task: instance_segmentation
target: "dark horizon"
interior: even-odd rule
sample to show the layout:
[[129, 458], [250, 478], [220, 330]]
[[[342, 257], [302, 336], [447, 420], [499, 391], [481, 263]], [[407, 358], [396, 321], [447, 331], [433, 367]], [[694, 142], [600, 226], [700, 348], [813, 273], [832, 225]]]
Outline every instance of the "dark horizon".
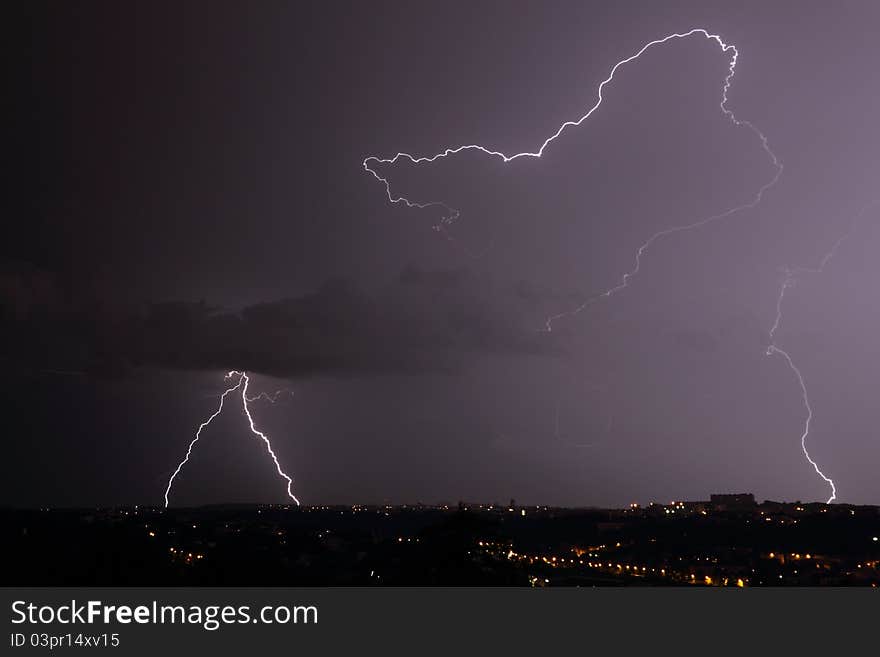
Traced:
[[[463, 502], [465, 510], [502, 510], [511, 506], [500, 501], [496, 502], [459, 500], [453, 501], [434, 501], [383, 503], [364, 503], [338, 502], [318, 504], [306, 504], [259, 502], [212, 502], [191, 506], [175, 506], [165, 507], [161, 504], [142, 504], [79, 506], [14, 506], [0, 503], [0, 510], [13, 511], [60, 512], [130, 510], [149, 510], [172, 514], [193, 511], [219, 509], [264, 509], [302, 511], [326, 509], [417, 509], [421, 508], [454, 510], [459, 508], [459, 503]], [[655, 506], [668, 506], [679, 502], [688, 504], [709, 503], [709, 499], [673, 500], [666, 502], [655, 500], [645, 503], [635, 502], [620, 506], [573, 505], [567, 506], [516, 502], [515, 509], [533, 509], [575, 511], [622, 511], [634, 508], [645, 509]], [[880, 504], [857, 504], [842, 502], [827, 503], [821, 500], [808, 501], [802, 500], [779, 500], [765, 499], [756, 501], [756, 506], [767, 505], [802, 505], [812, 507], [845, 507], [880, 508]]]
[[[627, 509], [565, 509], [522, 507], [395, 507], [245, 508], [222, 505], [170, 512], [162, 509], [59, 511], [0, 511], [0, 535], [9, 553], [3, 580], [22, 585], [54, 585], [343, 586], [705, 586], [742, 588], [756, 586], [880, 586], [880, 507], [756, 503], [747, 495], [719, 495], [710, 502], [687, 502]], [[68, 549], [58, 550], [58, 539], [63, 536]]]

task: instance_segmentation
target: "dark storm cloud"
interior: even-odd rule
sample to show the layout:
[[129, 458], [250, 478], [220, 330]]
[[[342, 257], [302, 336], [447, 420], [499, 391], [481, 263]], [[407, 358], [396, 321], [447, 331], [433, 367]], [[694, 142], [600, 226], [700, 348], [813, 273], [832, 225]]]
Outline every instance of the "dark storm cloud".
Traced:
[[466, 270], [427, 271], [410, 265], [383, 289], [367, 292], [346, 279], [330, 280], [310, 294], [250, 305], [234, 312], [202, 302], [175, 301], [151, 304], [140, 311], [107, 301], [64, 298], [54, 277], [46, 271], [8, 268], [0, 280], [0, 307], [9, 344], [16, 346], [5, 358], [26, 369], [55, 367], [120, 374], [138, 366], [190, 370], [239, 369], [285, 377], [326, 374], [355, 375], [459, 370], [475, 357], [490, 354], [551, 354], [551, 338], [524, 324], [517, 316], [518, 298], [514, 290], [500, 290]]

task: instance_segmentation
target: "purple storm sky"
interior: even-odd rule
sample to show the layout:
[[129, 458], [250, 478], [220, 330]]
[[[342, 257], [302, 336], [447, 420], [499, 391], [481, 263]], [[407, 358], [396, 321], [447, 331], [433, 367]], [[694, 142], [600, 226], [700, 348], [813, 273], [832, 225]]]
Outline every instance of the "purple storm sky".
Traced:
[[[847, 234], [821, 273], [802, 272], [787, 291], [775, 343], [790, 355], [804, 377], [814, 415], [806, 445], [845, 503], [880, 503], [877, 377], [880, 366], [880, 205], [867, 210], [848, 234], [855, 214], [880, 196], [880, 87], [876, 81], [878, 7], [865, 3], [557, 2], [235, 4], [122, 6], [110, 2], [29, 8], [33, 38], [19, 48], [21, 185], [0, 257], [0, 316], [5, 452], [0, 503], [15, 505], [158, 503], [197, 426], [214, 411], [228, 369], [251, 372], [251, 392], [293, 390], [274, 404], [257, 400], [251, 409], [304, 504], [479, 500], [568, 505], [606, 505], [704, 498], [711, 492], [754, 492], [760, 499], [827, 500], [829, 489], [800, 451], [806, 412], [797, 379], [782, 357], [765, 354], [785, 268], [816, 268], [837, 240]], [[542, 330], [546, 320], [617, 284], [649, 236], [748, 203], [775, 172], [755, 133], [730, 121], [718, 108], [730, 55], [700, 35], [669, 41], [617, 70], [598, 111], [550, 144], [542, 158], [508, 162], [470, 151], [429, 163], [382, 165], [394, 191], [416, 200], [443, 200], [461, 213], [442, 233], [431, 229], [443, 213], [390, 204], [380, 183], [360, 166], [366, 156], [429, 155], [466, 143], [510, 153], [534, 150], [564, 122], [584, 115], [612, 67], [650, 41], [701, 26], [740, 51], [727, 107], [762, 131], [785, 170], [757, 207], [654, 241], [626, 289]], [[285, 500], [285, 486], [234, 404], [209, 427], [175, 485], [175, 504]]]

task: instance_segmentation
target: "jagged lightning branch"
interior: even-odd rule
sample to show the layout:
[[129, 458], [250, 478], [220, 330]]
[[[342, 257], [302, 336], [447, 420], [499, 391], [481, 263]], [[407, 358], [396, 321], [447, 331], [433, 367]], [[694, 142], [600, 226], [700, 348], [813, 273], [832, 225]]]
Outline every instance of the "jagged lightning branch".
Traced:
[[725, 77], [719, 106], [722, 112], [734, 125], [748, 128], [758, 137], [775, 170], [774, 176], [758, 190], [752, 201], [691, 223], [675, 226], [655, 233], [636, 250], [634, 267], [624, 274], [619, 284], [597, 295], [591, 297], [572, 310], [548, 317], [545, 323], [545, 331], [551, 331], [554, 322], [560, 318], [577, 314], [600, 299], [609, 297], [628, 286], [629, 280], [640, 272], [642, 254], [657, 240], [671, 234], [699, 227], [758, 205], [768, 189], [775, 185], [781, 175], [783, 167], [777, 156], [770, 148], [766, 136], [749, 121], [738, 119], [727, 106], [729, 89], [735, 72], [739, 52], [733, 44], [726, 44], [719, 35], [713, 34], [702, 28], [695, 28], [685, 32], [672, 34], [649, 42], [633, 55], [616, 63], [607, 77], [598, 85], [598, 100], [585, 114], [575, 121], [565, 122], [533, 152], [526, 151], [511, 155], [476, 144], [469, 144], [447, 149], [434, 155], [415, 157], [411, 154], [400, 152], [391, 158], [367, 157], [363, 162], [363, 168], [384, 185], [390, 203], [402, 203], [410, 208], [441, 207], [446, 212], [434, 229], [441, 230], [460, 216], [460, 211], [441, 201], [418, 202], [392, 193], [389, 180], [378, 173], [372, 166], [379, 164], [394, 164], [401, 159], [406, 159], [414, 164], [429, 163], [468, 150], [477, 150], [487, 155], [499, 158], [505, 163], [524, 157], [541, 158], [548, 145], [558, 138], [567, 128], [579, 126], [591, 116], [602, 104], [604, 86], [612, 81], [618, 68], [637, 59], [651, 47], [663, 44], [674, 39], [682, 39], [698, 34], [717, 43], [723, 53], [731, 52], [728, 73]]
[[237, 383], [222, 393], [217, 410], [206, 420], [200, 424], [195, 436], [189, 445], [186, 454], [169, 479], [164, 496], [165, 508], [169, 507], [169, 496], [175, 479], [190, 458], [193, 448], [200, 438], [202, 430], [206, 428], [222, 411], [227, 395], [236, 390], [241, 390], [242, 407], [248, 421], [251, 432], [258, 437], [263, 440], [280, 476], [287, 481], [287, 494], [298, 506], [300, 502], [292, 492], [292, 479], [282, 470], [268, 438], [264, 433], [256, 429], [248, 404], [259, 399], [264, 398], [274, 403], [282, 392], [293, 392], [280, 390], [271, 395], [264, 393], [251, 397], [246, 396], [250, 380], [246, 373], [234, 370], [227, 373], [224, 378], [228, 380], [238, 375]]
[[783, 304], [786, 291], [797, 283], [797, 275], [805, 273], [818, 274], [823, 272], [826, 265], [833, 258], [841, 244], [848, 238], [868, 209], [877, 204], [877, 200], [865, 206], [853, 219], [847, 231], [842, 235], [824, 255], [817, 266], [812, 268], [799, 267], [795, 268], [785, 268], [776, 303], [776, 312], [774, 321], [768, 333], [769, 343], [766, 351], [767, 355], [781, 355], [797, 379], [801, 390], [802, 398], [807, 415], [805, 420], [803, 432], [800, 439], [802, 450], [807, 460], [816, 472], [831, 487], [831, 494], [826, 503], [831, 503], [836, 499], [837, 493], [834, 481], [825, 475], [810, 455], [806, 446], [806, 440], [809, 435], [813, 412], [810, 402], [804, 377], [788, 352], [775, 344], [775, 336], [781, 325], [783, 312]]
[[[746, 127], [757, 137], [776, 171], [771, 179], [758, 189], [751, 201], [691, 223], [677, 225], [654, 233], [636, 249], [633, 267], [622, 276], [618, 284], [587, 299], [574, 309], [548, 317], [543, 328], [550, 333], [556, 320], [576, 314], [600, 300], [611, 296], [627, 287], [630, 280], [640, 272], [642, 255], [658, 240], [672, 234], [697, 228], [757, 206], [767, 191], [777, 183], [783, 171], [783, 165], [769, 145], [767, 137], [751, 122], [739, 119], [727, 106], [728, 94], [736, 69], [739, 52], [733, 44], [726, 44], [721, 37], [702, 28], [697, 28], [681, 33], [675, 33], [647, 43], [633, 55], [616, 63], [607, 77], [599, 84], [597, 102], [578, 120], [565, 122], [533, 152], [527, 151], [511, 155], [476, 144], [470, 144], [447, 149], [434, 155], [415, 157], [411, 154], [400, 152], [391, 158], [367, 157], [363, 162], [363, 168], [384, 185], [388, 201], [394, 204], [401, 203], [410, 208], [426, 209], [432, 207], [442, 208], [445, 212], [440, 221], [434, 228], [439, 231], [459, 218], [461, 212], [442, 201], [420, 202], [392, 194], [390, 181], [375, 170], [374, 166], [383, 164], [392, 165], [404, 158], [414, 164], [429, 163], [467, 150], [476, 150], [507, 163], [522, 157], [541, 158], [547, 146], [559, 137], [566, 128], [580, 126], [602, 105], [604, 86], [612, 81], [618, 68], [637, 59], [650, 48], [673, 40], [699, 35], [716, 42], [723, 53], [731, 52], [728, 74], [725, 76], [719, 106], [723, 114], [737, 127]], [[837, 240], [815, 268], [787, 269], [777, 297], [776, 316], [769, 333], [768, 355], [778, 354], [782, 356], [798, 380], [807, 414], [801, 439], [801, 445], [805, 456], [816, 472], [831, 488], [829, 503], [836, 499], [836, 488], [833, 480], [826, 476], [811, 457], [805, 445], [813, 415], [804, 378], [788, 352], [775, 344], [774, 340], [782, 320], [782, 307], [786, 291], [795, 284], [797, 275], [803, 273], [820, 273], [852, 230], [869, 205], [858, 214], [849, 230]], [[556, 430], [558, 435], [558, 411], [557, 407]]]
[[242, 388], [242, 402], [243, 408], [248, 420], [251, 431], [262, 439], [270, 456], [275, 464], [278, 474], [287, 481], [287, 495], [299, 506], [299, 501], [291, 491], [292, 483], [292, 478], [287, 475], [281, 468], [276, 455], [273, 450], [270, 442], [268, 438], [263, 432], [256, 429], [252, 415], [251, 415], [248, 403], [247, 391], [249, 384], [249, 379], [245, 373], [241, 373], [245, 384]]
[[294, 392], [286, 389], [279, 389], [272, 393], [262, 392], [252, 397], [247, 397], [247, 402], [254, 402], [262, 399], [267, 401], [272, 404], [275, 404], [282, 395], [287, 395], [294, 396]]
[[[170, 477], [164, 495], [165, 507], [169, 507], [169, 496], [174, 481], [184, 465], [188, 462], [193, 448], [200, 438], [202, 430], [210, 424], [222, 411], [225, 400], [228, 394], [239, 388], [242, 383], [241, 377], [238, 382], [233, 386], [224, 391], [220, 398], [219, 404], [217, 409], [208, 419], [201, 423], [193, 439], [189, 445], [185, 456]], [[230, 372], [225, 376], [225, 380], [229, 380], [234, 374], [234, 372]]]

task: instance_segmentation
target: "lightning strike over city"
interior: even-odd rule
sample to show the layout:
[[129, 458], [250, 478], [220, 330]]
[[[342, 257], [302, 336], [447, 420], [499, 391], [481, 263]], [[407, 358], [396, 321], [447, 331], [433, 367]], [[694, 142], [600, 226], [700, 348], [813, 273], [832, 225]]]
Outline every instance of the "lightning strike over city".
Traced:
[[[552, 0], [313, 2], [74, 3], [33, 0], [16, 6], [11, 103], [21, 113], [11, 132], [13, 185], [0, 250], [0, 411], [4, 420], [0, 510], [3, 583], [24, 602], [36, 587], [155, 587], [175, 607], [193, 585], [238, 610], [237, 595], [292, 603], [286, 587], [314, 587], [318, 607], [334, 587], [381, 589], [405, 599], [417, 587], [880, 587], [880, 488], [876, 401], [880, 324], [880, 134], [879, 3], [734, 0]], [[432, 637], [442, 613], [409, 604], [357, 625]], [[198, 632], [205, 654], [246, 645], [266, 651], [259, 635], [279, 608], [233, 632]], [[45, 609], [9, 632], [10, 642], [67, 641]], [[517, 629], [519, 609], [496, 622], [502, 602], [483, 604], [485, 628]], [[305, 633], [334, 655], [355, 632], [340, 632], [339, 617], [329, 638]], [[150, 651], [121, 624], [99, 635]], [[814, 600], [799, 618], [826, 611], [843, 607]], [[729, 616], [708, 604], [714, 623]]]
[[251, 397], [247, 395], [250, 381], [246, 372], [232, 370], [225, 375], [225, 380], [236, 379], [235, 385], [227, 389], [221, 394], [216, 411], [200, 424], [193, 439], [189, 444], [184, 458], [178, 465], [170, 477], [164, 495], [164, 507], [169, 508], [171, 491], [175, 479], [189, 460], [196, 445], [200, 439], [202, 431], [208, 427], [215, 418], [221, 414], [227, 395], [239, 389], [241, 396], [242, 409], [247, 419], [250, 431], [264, 443], [266, 450], [273, 462], [278, 475], [286, 481], [286, 495], [297, 505], [301, 504], [292, 491], [293, 480], [282, 469], [269, 439], [264, 432], [257, 429], [251, 413], [249, 404], [262, 398], [274, 404], [280, 395], [286, 392], [292, 395], [291, 391], [279, 390], [271, 394], [263, 392]]
[[[695, 28], [684, 32], [675, 33], [648, 42], [634, 54], [616, 63], [607, 76], [598, 86], [596, 102], [579, 119], [565, 122], [534, 151], [524, 151], [510, 155], [478, 144], [470, 144], [447, 148], [433, 155], [415, 156], [402, 151], [389, 158], [370, 156], [363, 161], [363, 168], [383, 185], [389, 202], [416, 209], [439, 207], [446, 212], [435, 229], [439, 230], [460, 218], [462, 212], [443, 201], [416, 201], [392, 192], [390, 180], [376, 171], [375, 165], [393, 165], [402, 159], [416, 165], [429, 163], [467, 151], [474, 150], [508, 163], [520, 158], [541, 158], [549, 145], [563, 134], [567, 128], [579, 126], [603, 105], [603, 87], [613, 81], [618, 68], [638, 59], [648, 50], [674, 40], [698, 36], [715, 42], [722, 53], [729, 53], [729, 68], [723, 83], [719, 109], [735, 126], [747, 128], [757, 139], [774, 168], [774, 175], [758, 189], [750, 201], [704, 218], [657, 231], [637, 248], [632, 269], [623, 274], [619, 283], [587, 299], [571, 310], [554, 314], [546, 319], [544, 329], [551, 333], [555, 321], [575, 315], [599, 300], [607, 298], [627, 288], [630, 282], [641, 271], [643, 255], [656, 241], [673, 234], [698, 228], [743, 211], [754, 209], [763, 199], [765, 192], [777, 184], [783, 171], [783, 166], [779, 158], [769, 145], [767, 137], [751, 121], [739, 119], [728, 107], [728, 95], [740, 54], [735, 45], [726, 43], [720, 35], [711, 33], [703, 28]], [[774, 340], [782, 320], [782, 306], [786, 290], [793, 286], [799, 273], [821, 273], [841, 243], [849, 235], [847, 231], [824, 256], [816, 269], [787, 269], [779, 290], [775, 320], [769, 332], [768, 355], [782, 355], [798, 382], [807, 415], [800, 441], [804, 455], [817, 474], [830, 486], [831, 492], [828, 503], [835, 501], [837, 493], [834, 481], [825, 475], [810, 455], [806, 445], [813, 413], [803, 375], [788, 352], [777, 345]], [[559, 405], [557, 402], [554, 419], [554, 435], [559, 436]]]
[[837, 491], [834, 481], [824, 473], [814, 459], [810, 456], [806, 443], [809, 436], [813, 414], [804, 377], [801, 370], [795, 363], [790, 353], [776, 344], [776, 335], [781, 326], [783, 318], [783, 307], [786, 291], [794, 287], [799, 280], [799, 276], [806, 274], [821, 274], [843, 243], [857, 227], [867, 212], [877, 205], [876, 201], [865, 206], [853, 219], [849, 227], [822, 257], [817, 266], [811, 268], [807, 267], [784, 268], [776, 303], [776, 310], [773, 323], [768, 333], [769, 341], [766, 354], [781, 356], [797, 379], [806, 413], [803, 430], [800, 439], [801, 448], [806, 459], [815, 471], [830, 487], [830, 495], [826, 503], [832, 503], [837, 498]]

